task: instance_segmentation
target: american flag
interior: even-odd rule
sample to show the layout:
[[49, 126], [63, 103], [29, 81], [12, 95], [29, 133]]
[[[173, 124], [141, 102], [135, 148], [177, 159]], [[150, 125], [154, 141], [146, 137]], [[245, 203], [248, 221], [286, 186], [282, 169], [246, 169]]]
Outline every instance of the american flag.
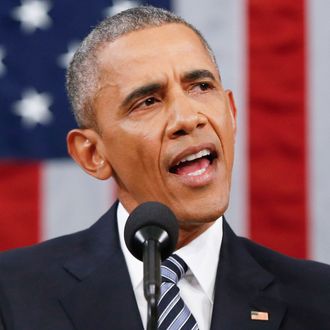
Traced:
[[230, 207], [226, 217], [236, 232], [277, 250], [293, 256], [330, 262], [330, 224], [327, 208], [330, 201], [330, 154], [328, 146], [330, 142], [330, 91], [330, 2], [326, 0], [206, 0], [197, 2], [188, 0], [140, 1], [116, 0], [112, 1], [34, 0], [0, 0], [0, 157], [0, 250], [26, 245], [85, 228], [97, 220], [115, 198], [115, 185], [113, 181], [99, 182], [87, 176], [68, 158], [65, 141], [67, 131], [75, 126], [65, 94], [65, 70], [77, 46], [90, 29], [105, 17], [132, 6], [148, 4], [172, 10], [185, 18], [201, 30], [215, 51], [225, 88], [233, 89], [238, 109], [238, 135], [236, 145], [236, 159]]

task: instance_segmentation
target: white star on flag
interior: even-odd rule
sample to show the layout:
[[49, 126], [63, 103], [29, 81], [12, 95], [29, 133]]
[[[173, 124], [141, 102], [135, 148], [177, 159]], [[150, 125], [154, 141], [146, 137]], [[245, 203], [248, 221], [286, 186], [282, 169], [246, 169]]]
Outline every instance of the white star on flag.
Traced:
[[46, 29], [50, 27], [52, 23], [51, 19], [48, 15], [48, 11], [50, 10], [51, 6], [50, 2], [46, 1], [36, 0], [21, 0], [21, 6], [14, 8], [12, 12], [12, 17], [17, 20], [21, 22], [21, 27], [24, 32], [29, 33], [33, 33], [37, 28], [42, 29]]
[[18, 115], [22, 117], [22, 124], [28, 128], [34, 128], [38, 123], [45, 125], [50, 123], [53, 119], [53, 115], [49, 109], [50, 105], [52, 104], [52, 100], [51, 96], [47, 93], [39, 93], [33, 89], [27, 89], [22, 95], [22, 100], [18, 101], [13, 104], [13, 112]]
[[80, 44], [80, 42], [78, 41], [73, 41], [68, 44], [68, 52], [63, 54], [58, 57], [57, 62], [59, 66], [65, 69], [68, 67], [75, 52], [78, 48]]
[[6, 53], [5, 48], [1, 46], [0, 47], [0, 77], [4, 75], [6, 71], [6, 68], [3, 62], [4, 57], [5, 59]]
[[113, 0], [113, 5], [109, 7], [104, 10], [104, 16], [109, 17], [107, 16], [112, 16], [124, 10], [139, 6], [140, 3], [138, 1], [122, 0]]

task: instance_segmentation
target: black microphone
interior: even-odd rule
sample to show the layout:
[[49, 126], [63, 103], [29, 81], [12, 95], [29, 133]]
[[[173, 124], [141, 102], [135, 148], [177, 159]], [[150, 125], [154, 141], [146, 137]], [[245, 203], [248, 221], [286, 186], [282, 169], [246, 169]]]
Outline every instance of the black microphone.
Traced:
[[158, 202], [147, 202], [138, 206], [130, 215], [125, 225], [124, 236], [127, 247], [132, 254], [138, 259], [144, 262], [144, 294], [148, 304], [148, 330], [157, 329], [157, 305], [159, 297], [161, 280], [160, 277], [160, 260], [163, 260], [170, 256], [175, 249], [178, 237], [178, 224], [174, 213], [166, 206]]

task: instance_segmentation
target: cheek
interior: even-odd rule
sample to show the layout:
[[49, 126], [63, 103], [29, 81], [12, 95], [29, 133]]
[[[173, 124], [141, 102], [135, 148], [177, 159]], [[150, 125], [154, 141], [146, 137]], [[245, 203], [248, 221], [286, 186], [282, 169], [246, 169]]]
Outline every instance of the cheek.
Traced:
[[158, 137], [150, 129], [146, 129], [137, 124], [132, 123], [128, 124], [121, 124], [111, 130], [111, 133], [105, 139], [106, 152], [109, 160], [117, 174], [134, 170], [134, 172], [139, 172], [141, 176], [150, 175], [159, 167], [159, 155], [161, 144]]
[[137, 118], [127, 118], [119, 123], [118, 124], [119, 129], [123, 138], [123, 141], [127, 139], [127, 143], [131, 145], [138, 154], [140, 156], [140, 160], [143, 160], [143, 157], [150, 159], [158, 159], [160, 151], [162, 147], [162, 139], [163, 139], [166, 121], [167, 120], [165, 111], [162, 112], [158, 111], [150, 111]]
[[224, 155], [225, 160], [229, 168], [232, 167], [234, 151], [235, 135], [232, 119], [231, 115], [228, 109], [224, 109], [223, 111], [213, 111], [208, 117], [210, 123], [218, 137], [219, 138]]

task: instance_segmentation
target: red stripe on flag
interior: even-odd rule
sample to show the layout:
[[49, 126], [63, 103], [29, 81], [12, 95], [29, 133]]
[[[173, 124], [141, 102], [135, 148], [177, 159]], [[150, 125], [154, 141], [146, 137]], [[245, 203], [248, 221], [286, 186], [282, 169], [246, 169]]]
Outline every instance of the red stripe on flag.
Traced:
[[37, 163], [22, 164], [17, 162], [2, 162], [0, 166], [0, 180], [1, 184], [0, 193], [0, 250], [18, 247], [32, 244], [37, 242], [39, 238], [39, 223], [40, 195], [39, 191], [40, 165]]
[[248, 37], [249, 43], [248, 51], [249, 61], [249, 130], [250, 148], [249, 152], [250, 210], [250, 235], [254, 240], [277, 250], [296, 257], [306, 257], [307, 247], [306, 164], [305, 81], [304, 0], [289, 1], [285, 0], [268, 1], [258, 0], [249, 0], [248, 11], [249, 33]]

